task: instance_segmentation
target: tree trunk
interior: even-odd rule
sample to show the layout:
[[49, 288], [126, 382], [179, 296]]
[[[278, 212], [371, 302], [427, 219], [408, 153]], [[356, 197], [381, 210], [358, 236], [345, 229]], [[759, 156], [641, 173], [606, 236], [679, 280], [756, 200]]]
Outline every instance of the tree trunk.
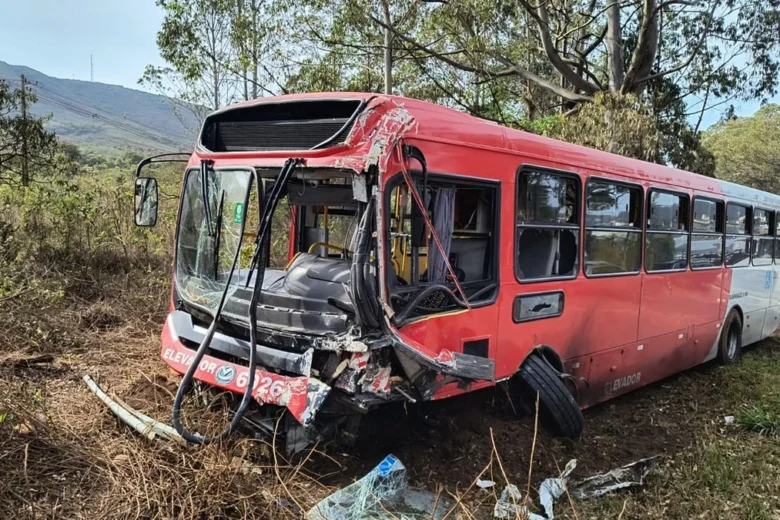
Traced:
[[624, 68], [622, 56], [621, 39], [622, 30], [620, 16], [620, 9], [619, 0], [611, 0], [612, 2], [608, 7], [606, 12], [607, 18], [607, 23], [606, 44], [609, 66], [609, 87], [611, 92], [619, 92], [622, 87], [624, 79]]
[[388, 1], [389, 0], [383, 0], [382, 5], [383, 7], [385, 27], [384, 40], [384, 93], [390, 95], [393, 93], [392, 75], [393, 61], [393, 45], [392, 23]]

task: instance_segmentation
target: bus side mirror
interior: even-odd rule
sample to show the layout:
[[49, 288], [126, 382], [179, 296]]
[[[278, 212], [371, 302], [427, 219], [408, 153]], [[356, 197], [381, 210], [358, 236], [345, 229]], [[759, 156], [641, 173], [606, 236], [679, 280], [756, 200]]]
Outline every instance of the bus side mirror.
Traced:
[[158, 208], [158, 187], [156, 178], [146, 177], [136, 177], [135, 182], [134, 209], [135, 225], [142, 227], [152, 227], [156, 225]]

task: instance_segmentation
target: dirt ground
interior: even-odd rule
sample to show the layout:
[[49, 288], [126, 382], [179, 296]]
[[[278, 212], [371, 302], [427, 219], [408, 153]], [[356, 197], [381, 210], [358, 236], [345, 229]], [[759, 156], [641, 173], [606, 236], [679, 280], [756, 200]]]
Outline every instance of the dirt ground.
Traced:
[[[551, 439], [541, 431], [534, 442], [534, 417], [516, 414], [505, 390], [501, 387], [425, 405], [390, 406], [368, 416], [357, 448], [329, 447], [310, 454], [302, 464], [286, 463], [262, 443], [235, 441], [227, 446], [204, 449], [172, 447], [144, 440], [121, 423], [86, 390], [81, 378], [88, 373], [109, 391], [149, 415], [168, 421], [177, 380], [159, 359], [159, 333], [165, 314], [167, 295], [164, 278], [149, 281], [139, 290], [137, 279], [113, 279], [98, 290], [85, 283], [71, 285], [57, 301], [34, 293], [0, 301], [0, 329], [6, 330], [0, 345], [0, 413], [7, 414], [0, 423], [0, 465], [8, 471], [0, 481], [0, 517], [33, 518], [209, 518], [224, 517], [253, 518], [300, 517], [300, 511], [369, 470], [390, 452], [406, 464], [412, 485], [461, 499], [465, 505], [451, 517], [488, 517], [496, 495], [479, 490], [463, 495], [483, 469], [489, 468], [485, 477], [503, 483], [497, 459], [509, 479], [525, 490], [530, 470], [533, 487], [544, 478], [557, 475], [571, 457], [579, 460], [574, 478], [592, 475], [658, 453], [668, 460], [692, 450], [702, 432], [719, 431], [730, 406], [713, 375], [722, 368], [707, 364], [585, 411], [586, 429], [580, 442]], [[52, 361], [27, 365], [19, 360], [50, 354]], [[241, 469], [246, 460], [253, 470]], [[494, 456], [491, 433], [499, 457]]]

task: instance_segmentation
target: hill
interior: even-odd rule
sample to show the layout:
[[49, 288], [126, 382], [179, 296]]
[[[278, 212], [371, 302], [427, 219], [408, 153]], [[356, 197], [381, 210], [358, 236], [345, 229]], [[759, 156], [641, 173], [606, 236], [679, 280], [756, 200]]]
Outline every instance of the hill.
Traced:
[[51, 77], [29, 67], [13, 65], [0, 61], [0, 78], [9, 81], [12, 86], [19, 87], [21, 74], [25, 76], [38, 96], [38, 101], [30, 110], [37, 116], [53, 115], [46, 126], [64, 140], [83, 146], [110, 149], [175, 151], [191, 149], [200, 123], [193, 113], [185, 109], [174, 112], [172, 100], [166, 97], [119, 86], [87, 81], [63, 79]]

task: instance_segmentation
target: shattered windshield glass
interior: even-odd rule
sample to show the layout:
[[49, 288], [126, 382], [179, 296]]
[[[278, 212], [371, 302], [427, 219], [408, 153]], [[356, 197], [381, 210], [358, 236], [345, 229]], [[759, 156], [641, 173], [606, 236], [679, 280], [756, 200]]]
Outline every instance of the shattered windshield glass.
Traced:
[[237, 251], [241, 245], [243, 228], [246, 217], [253, 176], [249, 170], [215, 170], [209, 169], [206, 174], [207, 184], [206, 195], [208, 202], [208, 212], [204, 204], [204, 194], [200, 171], [194, 170], [187, 171], [182, 198], [176, 260], [176, 281], [178, 290], [183, 298], [208, 310], [213, 314], [216, 310], [226, 285], [231, 284], [233, 291], [237, 288], [240, 276], [239, 265], [231, 280], [230, 271]]

